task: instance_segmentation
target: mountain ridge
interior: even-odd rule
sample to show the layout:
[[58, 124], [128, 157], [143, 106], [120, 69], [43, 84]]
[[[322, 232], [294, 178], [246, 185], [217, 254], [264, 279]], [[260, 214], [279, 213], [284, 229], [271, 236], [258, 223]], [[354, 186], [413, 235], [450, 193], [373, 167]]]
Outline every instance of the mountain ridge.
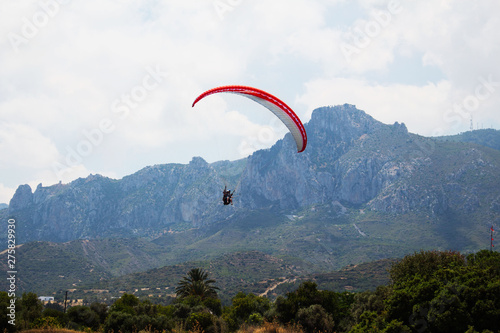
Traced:
[[[268, 256], [293, 263], [305, 274], [325, 274], [349, 265], [389, 258], [398, 258], [421, 249], [456, 250], [469, 253], [489, 246], [489, 228], [493, 225], [497, 230], [500, 220], [500, 150], [478, 144], [485, 141], [479, 132], [475, 134], [475, 143], [439, 138], [429, 138], [410, 133], [404, 124], [385, 125], [351, 105], [320, 108], [314, 111], [310, 122], [305, 125], [309, 135], [309, 145], [304, 153], [296, 154], [293, 140], [287, 135], [269, 149], [257, 151], [246, 159], [209, 163], [195, 156], [189, 164], [169, 164], [149, 166], [119, 180], [96, 175], [46, 187], [39, 185], [34, 192], [28, 185], [20, 185], [8, 208], [0, 211], [0, 218], [14, 217], [16, 221], [16, 244], [25, 243], [19, 250], [19, 269], [26, 280], [39, 278], [47, 290], [57, 289], [62, 278], [68, 285], [99, 282], [101, 278], [110, 279], [187, 262], [213, 261], [222, 256], [256, 250]], [[225, 181], [233, 188], [238, 184], [234, 206], [222, 206], [220, 193]], [[497, 132], [488, 132], [487, 142], [496, 142]], [[23, 288], [22, 277], [18, 285]]]
[[[404, 124], [385, 125], [351, 105], [345, 104], [340, 106], [317, 108], [305, 126], [309, 136], [309, 145], [305, 152], [297, 154], [289, 133], [269, 149], [257, 151], [245, 159], [231, 162], [223, 161], [210, 164], [196, 156], [189, 164], [165, 164], [146, 167], [131, 175], [116, 180], [97, 175], [78, 179], [68, 184], [58, 184], [46, 187], [39, 184], [34, 193], [28, 184], [19, 186], [7, 209], [0, 212], [4, 219], [8, 216], [16, 216], [19, 232], [18, 242], [41, 240], [61, 242], [77, 239], [88, 239], [104, 237], [157, 237], [173, 229], [197, 227], [225, 220], [236, 213], [272, 207], [290, 213], [307, 207], [337, 202], [349, 206], [364, 206], [370, 210], [398, 214], [418, 210], [439, 214], [454, 209], [473, 211], [480, 207], [479, 185], [489, 187], [491, 182], [471, 180], [475, 171], [498, 182], [498, 154], [483, 147], [466, 143], [436, 140], [409, 133]], [[230, 169], [228, 174], [233, 186], [239, 185], [234, 207], [222, 207], [219, 196], [224, 181], [220, 174]], [[500, 193], [493, 188], [487, 200], [492, 207], [497, 207], [500, 200]], [[433, 182], [426, 182], [424, 178], [433, 175]], [[461, 199], [456, 196], [457, 191], [465, 194]], [[443, 160], [444, 155], [456, 165]], [[458, 154], [462, 160], [457, 161]]]

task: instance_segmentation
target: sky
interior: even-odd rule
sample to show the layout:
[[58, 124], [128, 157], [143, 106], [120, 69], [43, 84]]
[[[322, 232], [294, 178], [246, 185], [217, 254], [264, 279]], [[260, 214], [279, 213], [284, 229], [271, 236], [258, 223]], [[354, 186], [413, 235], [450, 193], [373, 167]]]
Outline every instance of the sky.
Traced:
[[496, 0], [250, 0], [2, 0], [0, 6], [0, 203], [9, 203], [18, 185], [29, 184], [34, 190], [39, 183], [46, 186], [96, 174], [118, 179], [151, 165], [170, 163], [189, 163], [193, 156], [200, 156], [209, 162], [242, 158], [259, 149], [269, 148], [288, 131], [268, 110], [252, 101], [232, 94], [211, 95], [192, 107], [193, 100], [204, 91], [221, 85], [240, 84], [263, 89], [278, 97], [291, 107], [305, 124], [315, 108], [331, 105], [352, 104], [385, 124], [404, 123], [410, 132], [426, 136], [450, 135], [478, 128], [500, 128], [500, 15], [500, 2]]

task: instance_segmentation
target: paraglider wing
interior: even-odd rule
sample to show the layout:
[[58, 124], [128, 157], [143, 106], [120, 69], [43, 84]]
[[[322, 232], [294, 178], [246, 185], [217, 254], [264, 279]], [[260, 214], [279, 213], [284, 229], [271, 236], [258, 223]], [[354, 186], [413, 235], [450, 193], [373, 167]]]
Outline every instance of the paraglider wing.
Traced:
[[232, 93], [249, 98], [262, 105], [271, 111], [286, 125], [293, 137], [296, 143], [298, 152], [301, 152], [305, 150], [307, 143], [307, 135], [303, 124], [293, 110], [278, 98], [262, 90], [246, 86], [233, 85], [229, 86], [224, 86], [211, 89], [203, 93], [195, 99], [192, 106], [194, 107], [196, 103], [205, 97], [214, 94], [223, 92]]

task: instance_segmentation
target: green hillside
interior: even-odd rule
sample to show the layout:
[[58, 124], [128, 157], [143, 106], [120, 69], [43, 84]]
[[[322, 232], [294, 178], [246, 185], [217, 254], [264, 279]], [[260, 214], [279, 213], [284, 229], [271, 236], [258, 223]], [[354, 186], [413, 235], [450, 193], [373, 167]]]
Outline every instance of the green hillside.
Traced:
[[[287, 279], [337, 271], [344, 267], [389, 258], [400, 258], [415, 251], [435, 249], [461, 249], [468, 252], [489, 247], [489, 227], [482, 221], [458, 216], [454, 219], [438, 221], [418, 212], [397, 215], [383, 214], [362, 208], [348, 208], [337, 202], [329, 205], [316, 206], [290, 215], [271, 210], [246, 213], [216, 224], [163, 235], [152, 242], [144, 239], [110, 239], [74, 241], [66, 243], [33, 242], [25, 244], [17, 250], [18, 266], [23, 280], [19, 285], [20, 291], [33, 291], [39, 294], [61, 293], [65, 290], [85, 287], [129, 292], [151, 287], [150, 279], [167, 281], [153, 288], [160, 288], [158, 294], [165, 294], [190, 267], [201, 266], [217, 273], [229, 290], [251, 290], [259, 294], [281, 278]], [[237, 265], [229, 270], [226, 264], [233, 261], [244, 263], [241, 276], [236, 270]], [[254, 250], [262, 255], [258, 258], [244, 258], [238, 253], [253, 253]], [[114, 282], [104, 286], [94, 286], [101, 279]], [[163, 266], [179, 268], [165, 274]], [[131, 273], [139, 274], [140, 279], [132, 278]], [[258, 284], [265, 280], [270, 282]]]
[[[223, 303], [229, 304], [231, 299], [239, 292], [250, 293], [261, 295], [273, 299], [295, 288], [303, 281], [313, 280], [318, 284], [319, 288], [337, 291], [358, 291], [373, 290], [378, 286], [388, 283], [388, 269], [394, 260], [386, 260], [349, 266], [339, 271], [317, 274], [308, 274], [292, 263], [257, 251], [234, 253], [222, 256], [210, 261], [187, 262], [182, 264], [157, 268], [143, 272], [136, 273], [85, 284], [72, 289], [69, 298], [76, 299], [82, 298], [88, 301], [103, 301], [108, 302], [126, 293], [142, 298], [146, 298], [156, 303], [170, 303], [175, 294], [175, 288], [183, 276], [192, 268], [202, 268], [208, 271], [217, 282], [217, 286], [220, 288], [219, 295]], [[55, 297], [60, 299], [64, 296], [59, 291]]]
[[500, 139], [499, 130], [491, 129], [481, 129], [479, 130], [474, 130], [465, 132], [455, 135], [446, 136], [438, 137], [435, 139], [446, 141], [475, 143], [484, 146], [492, 148], [500, 151]]

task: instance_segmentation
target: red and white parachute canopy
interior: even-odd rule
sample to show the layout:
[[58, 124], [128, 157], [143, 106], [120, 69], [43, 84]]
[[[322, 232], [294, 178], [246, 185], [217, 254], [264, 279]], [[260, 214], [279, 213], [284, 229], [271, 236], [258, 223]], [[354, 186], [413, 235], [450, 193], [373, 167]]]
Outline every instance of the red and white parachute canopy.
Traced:
[[234, 85], [224, 86], [211, 89], [203, 93], [195, 99], [192, 105], [194, 107], [196, 103], [205, 97], [213, 94], [223, 92], [232, 93], [249, 98], [262, 105], [274, 113], [287, 127], [295, 140], [297, 147], [299, 153], [305, 150], [307, 143], [307, 135], [303, 124], [293, 110], [278, 98], [262, 90], [246, 86]]

